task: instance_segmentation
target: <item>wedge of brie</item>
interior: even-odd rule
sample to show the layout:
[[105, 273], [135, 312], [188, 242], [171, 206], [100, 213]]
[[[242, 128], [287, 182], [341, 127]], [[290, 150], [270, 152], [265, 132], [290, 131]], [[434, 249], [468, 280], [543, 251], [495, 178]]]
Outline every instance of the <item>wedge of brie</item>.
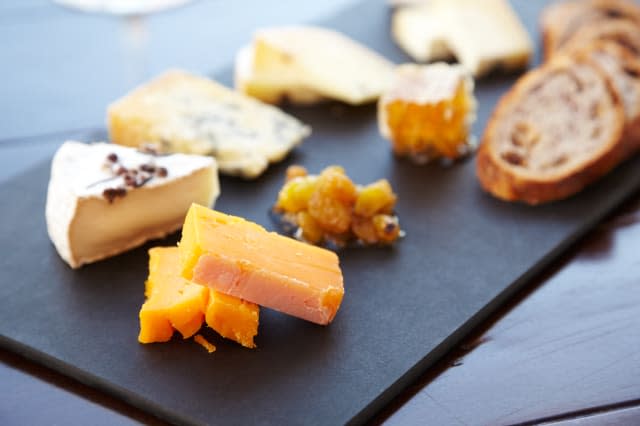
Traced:
[[393, 74], [393, 64], [380, 55], [346, 36], [335, 31], [319, 27], [307, 26], [290, 26], [263, 29], [256, 32], [252, 44], [242, 49], [236, 57], [235, 74], [235, 86], [245, 93], [267, 102], [275, 103], [285, 98], [294, 103], [313, 103], [325, 99], [336, 100], [355, 105], [367, 103], [376, 100], [389, 85]]
[[453, 56], [476, 78], [498, 68], [510, 71], [526, 67], [532, 55], [533, 45], [529, 35], [507, 0], [431, 0], [417, 5], [397, 8], [392, 18], [392, 36], [399, 46], [416, 61], [427, 62]]
[[158, 144], [163, 152], [176, 152], [214, 156], [222, 173], [250, 178], [255, 178], [265, 171], [270, 163], [280, 161], [311, 132], [310, 128], [272, 105], [268, 105], [223, 86], [211, 80], [178, 70], [171, 70], [158, 77], [111, 104], [108, 109], [108, 126], [111, 140], [117, 144], [136, 147], [149, 143]]
[[53, 158], [46, 204], [46, 219], [49, 236], [61, 257], [73, 268], [118, 254], [140, 245], [150, 239], [163, 237], [179, 229], [191, 204], [196, 203], [206, 206], [211, 206], [219, 194], [219, 188], [216, 161], [211, 157], [179, 154], [163, 155], [105, 143], [86, 144], [69, 140], [61, 146]]

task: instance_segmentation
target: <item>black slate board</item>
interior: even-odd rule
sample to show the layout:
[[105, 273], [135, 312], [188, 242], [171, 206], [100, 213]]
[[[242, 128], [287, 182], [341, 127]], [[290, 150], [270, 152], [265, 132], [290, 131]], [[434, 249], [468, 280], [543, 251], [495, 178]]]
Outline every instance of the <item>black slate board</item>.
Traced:
[[[640, 187], [640, 157], [627, 162], [601, 182], [573, 199], [536, 208], [500, 202], [482, 193], [475, 180], [473, 160], [447, 167], [431, 165], [422, 168], [392, 157], [387, 144], [377, 135], [374, 106], [355, 108], [335, 105], [292, 111], [314, 127], [314, 135], [284, 163], [273, 167], [255, 183], [222, 178], [223, 194], [216, 207], [225, 212], [241, 215], [273, 229], [267, 213], [281, 185], [286, 164], [301, 163], [315, 173], [328, 164], [341, 163], [356, 182], [366, 183], [386, 176], [401, 197], [397, 209], [407, 236], [392, 249], [350, 249], [340, 252], [347, 295], [333, 325], [325, 328], [263, 309], [256, 351], [247, 350], [204, 332], [219, 348], [212, 356], [193, 342], [176, 339], [166, 344], [138, 345], [138, 311], [143, 299], [148, 246], [72, 272], [59, 258], [47, 238], [43, 216], [48, 170], [47, 163], [0, 187], [0, 227], [2, 284], [0, 288], [0, 344], [175, 423], [261, 424], [317, 424], [360, 423], [370, 417], [560, 253]], [[388, 38], [388, 13], [382, 2], [367, 1], [326, 23], [370, 45], [396, 62], [407, 60]], [[498, 97], [512, 84], [513, 78], [497, 78], [481, 81], [476, 89], [481, 108], [475, 133], [479, 134]], [[514, 3], [531, 28], [544, 2], [519, 2]], [[174, 244], [177, 236], [154, 244]]]

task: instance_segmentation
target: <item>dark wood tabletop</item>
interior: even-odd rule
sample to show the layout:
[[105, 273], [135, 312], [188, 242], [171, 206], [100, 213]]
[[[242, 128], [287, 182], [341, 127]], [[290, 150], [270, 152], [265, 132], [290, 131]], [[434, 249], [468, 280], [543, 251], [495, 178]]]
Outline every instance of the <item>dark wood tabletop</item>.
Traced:
[[[373, 422], [386, 424], [483, 425], [505, 424], [640, 425], [640, 194], [636, 195], [505, 306], [376, 417]], [[64, 11], [44, 0], [10, 1], [0, 4], [0, 40], [0, 56], [6, 60], [0, 90], [0, 183], [36, 163], [51, 156], [61, 141], [78, 135], [101, 134], [104, 107], [112, 90], [123, 92], [128, 85], [124, 76], [103, 80], [110, 83], [95, 88], [92, 103], [80, 109], [74, 103], [75, 92], [64, 95], [62, 104], [52, 101], [52, 95], [68, 89], [57, 78], [79, 78], [85, 91], [101, 69], [86, 77], [98, 59], [118, 56], [119, 23], [116, 19], [81, 15]], [[12, 353], [0, 349], [0, 425], [67, 424], [159, 424], [163, 422], [127, 404]], [[161, 54], [165, 33], [159, 30], [171, 17], [159, 14], [150, 21], [152, 40], [148, 67], [155, 71], [179, 62], [194, 70], [210, 71], [212, 66], [226, 64], [241, 35], [231, 34], [222, 49], [230, 53], [216, 58], [190, 57], [174, 47]], [[230, 2], [202, 2], [175, 12], [174, 21], [193, 22], [205, 9], [213, 15]], [[305, 21], [349, 2], [337, 0], [291, 12], [290, 20]], [[221, 28], [210, 28], [200, 22], [184, 30], [201, 46], [218, 37]], [[263, 22], [275, 23], [288, 20], [269, 10], [268, 2], [264, 3], [265, 14], [244, 22], [246, 32]], [[246, 2], [236, 2], [227, 13], [241, 14]], [[86, 47], [100, 45], [99, 53]], [[39, 117], [35, 122], [26, 117], [35, 115]]]

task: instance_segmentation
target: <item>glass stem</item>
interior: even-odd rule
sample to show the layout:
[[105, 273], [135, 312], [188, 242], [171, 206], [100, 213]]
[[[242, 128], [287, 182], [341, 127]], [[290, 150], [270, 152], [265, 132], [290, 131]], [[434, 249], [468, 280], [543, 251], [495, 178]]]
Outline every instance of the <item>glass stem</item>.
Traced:
[[146, 18], [144, 15], [129, 15], [124, 18], [124, 41], [126, 82], [128, 86], [132, 87], [141, 83], [147, 79], [149, 70], [148, 52], [149, 34]]

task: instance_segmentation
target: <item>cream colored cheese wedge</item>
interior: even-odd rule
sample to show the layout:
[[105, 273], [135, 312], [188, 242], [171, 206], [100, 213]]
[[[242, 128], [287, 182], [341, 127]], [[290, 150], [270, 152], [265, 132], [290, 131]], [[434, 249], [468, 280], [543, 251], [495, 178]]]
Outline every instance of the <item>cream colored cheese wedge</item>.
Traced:
[[239, 91], [268, 103], [276, 104], [286, 99], [289, 102], [300, 105], [310, 105], [324, 101], [327, 98], [306, 86], [304, 82], [299, 78], [300, 74], [289, 72], [284, 65], [284, 73], [275, 72], [254, 72], [254, 63], [255, 51], [254, 46], [250, 45], [242, 48], [237, 54], [235, 64], [234, 74], [235, 86]]
[[270, 163], [280, 161], [310, 134], [311, 129], [293, 117], [271, 105], [267, 105], [208, 79], [177, 70], [167, 72], [110, 105], [108, 111], [108, 123], [111, 140], [117, 144], [136, 147], [148, 143], [158, 143], [164, 152], [179, 152], [215, 156], [221, 173], [249, 178], [255, 178], [264, 172]]
[[380, 55], [346, 36], [335, 31], [319, 27], [305, 26], [290, 26], [265, 29], [257, 31], [251, 45], [242, 49], [236, 57], [235, 86], [244, 92], [267, 102], [277, 102], [285, 98], [294, 103], [313, 103], [325, 99], [336, 100], [355, 105], [376, 101], [388, 86], [392, 78], [393, 64]]
[[397, 9], [392, 19], [392, 35], [395, 41], [411, 56], [418, 61], [429, 61], [440, 59], [449, 52], [475, 77], [481, 76], [496, 68], [510, 71], [526, 67], [532, 55], [532, 40], [516, 14], [506, 0], [432, 0], [424, 4]]
[[449, 58], [452, 54], [447, 43], [445, 27], [438, 14], [437, 9], [433, 3], [426, 3], [418, 7], [402, 7], [395, 11], [392, 17], [391, 29], [393, 38], [400, 47], [410, 56], [415, 60], [421, 62], [426, 62]]
[[[53, 158], [46, 205], [46, 219], [49, 236], [61, 257], [73, 268], [118, 254], [140, 245], [151, 239], [163, 237], [179, 229], [192, 202], [211, 207], [219, 193], [216, 161], [212, 157], [179, 154], [158, 156], [140, 152], [135, 149], [104, 143], [87, 144], [70, 141], [62, 145]], [[146, 176], [151, 178], [139, 187], [126, 186], [124, 175], [114, 175], [120, 167], [130, 170], [137, 169], [136, 176], [140, 183]], [[112, 195], [115, 188], [126, 188], [126, 194]], [[154, 173], [139, 170], [144, 163], [146, 168], [155, 167]], [[111, 153], [118, 157], [114, 164], [107, 159]]]

